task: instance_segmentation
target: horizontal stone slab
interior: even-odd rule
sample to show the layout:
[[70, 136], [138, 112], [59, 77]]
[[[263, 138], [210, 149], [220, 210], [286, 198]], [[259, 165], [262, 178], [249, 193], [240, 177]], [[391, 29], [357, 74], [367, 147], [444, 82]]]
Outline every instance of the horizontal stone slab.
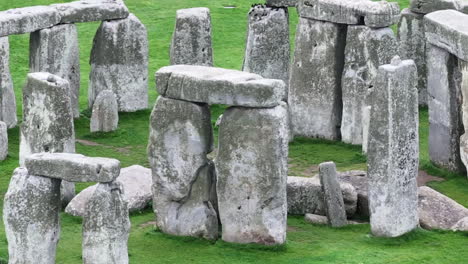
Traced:
[[266, 0], [266, 4], [267, 6], [280, 7], [295, 7], [298, 2], [298, 0]]
[[462, 13], [454, 10], [444, 10], [431, 13], [424, 17], [424, 23], [426, 34], [426, 38], [427, 42], [443, 49], [463, 60], [468, 61], [468, 15]]
[[297, 8], [300, 17], [342, 24], [357, 25], [368, 25], [366, 26], [377, 28], [390, 26], [398, 22], [400, 13], [399, 3], [382, 1], [376, 2], [368, 0], [298, 0]]
[[35, 6], [31, 7], [19, 8], [0, 12], [0, 36], [6, 36], [14, 34], [19, 34], [30, 33], [35, 31], [41, 29], [47, 28], [60, 23], [60, 16], [58, 12], [55, 8], [48, 6]]
[[71, 182], [110, 182], [114, 180], [119, 176], [120, 170], [120, 162], [115, 159], [95, 157], [88, 157], [79, 154], [61, 153], [39, 153], [31, 155], [26, 158], [25, 165], [28, 170], [29, 174], [34, 175], [65, 180]]
[[55, 4], [51, 6], [56, 8], [59, 13], [61, 17], [61, 23], [70, 23], [85, 22], [100, 21], [117, 19], [121, 19], [125, 18], [129, 16], [129, 10], [121, 0], [104, 0], [100, 1], [92, 0], [85, 0], [81, 1], [76, 1], [68, 3], [60, 4]]
[[411, 0], [410, 3], [410, 7], [411, 11], [416, 12], [414, 13], [426, 14], [437, 11], [449, 9], [458, 10], [462, 7], [462, 2], [465, 0]]
[[259, 75], [240, 71], [204, 66], [180, 65], [174, 65], [161, 68], [156, 73], [156, 81], [159, 94], [165, 97], [201, 103], [216, 104], [251, 107], [273, 107], [279, 105], [281, 101], [285, 100], [287, 93], [285, 84], [282, 80], [270, 79], [265, 79]]

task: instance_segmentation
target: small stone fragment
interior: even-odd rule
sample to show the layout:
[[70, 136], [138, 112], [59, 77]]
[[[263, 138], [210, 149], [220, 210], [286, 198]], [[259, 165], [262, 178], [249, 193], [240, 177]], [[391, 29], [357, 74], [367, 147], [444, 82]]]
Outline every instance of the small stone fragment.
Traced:
[[31, 6], [33, 7], [28, 7], [12, 9], [0, 12], [0, 37], [6, 36], [14, 34], [21, 34], [30, 33], [35, 31], [53, 26], [60, 23], [61, 18], [58, 12], [55, 8], [48, 6]]
[[410, 0], [410, 10], [416, 13], [422, 14], [426, 14], [441, 10], [452, 9], [456, 10], [461, 9], [462, 4], [463, 0]]
[[306, 222], [314, 224], [324, 225], [328, 224], [328, 220], [327, 216], [318, 215], [314, 214], [305, 214], [305, 218], [304, 218]]
[[10, 56], [9, 41], [8, 37], [0, 37], [0, 120], [6, 123], [8, 128], [14, 128], [17, 124], [17, 112], [16, 99], [13, 87], [13, 83], [10, 72], [9, 63]]
[[324, 201], [326, 214], [328, 218], [328, 223], [333, 227], [338, 227], [345, 226], [347, 222], [345, 207], [341, 190], [337, 177], [336, 169], [336, 165], [332, 162], [327, 162], [319, 165], [319, 175], [323, 193], [324, 197]]
[[0, 161], [1, 161], [5, 160], [8, 154], [8, 135], [7, 126], [5, 122], [0, 121]]
[[118, 126], [119, 117], [118, 112], [118, 106], [117, 99], [114, 93], [110, 90], [106, 90], [101, 92], [97, 97], [93, 105], [91, 120], [90, 128], [91, 132], [108, 132], [117, 130]]
[[61, 18], [60, 23], [62, 24], [71, 23], [86, 22], [101, 21], [119, 19], [128, 18], [129, 12], [127, 8], [122, 0], [83, 0], [81, 1], [76, 1], [68, 3], [50, 5], [55, 8], [56, 8]]

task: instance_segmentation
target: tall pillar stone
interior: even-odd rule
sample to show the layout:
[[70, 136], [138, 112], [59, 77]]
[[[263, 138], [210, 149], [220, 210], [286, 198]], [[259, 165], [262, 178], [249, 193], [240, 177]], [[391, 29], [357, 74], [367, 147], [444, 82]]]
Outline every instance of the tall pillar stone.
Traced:
[[344, 63], [344, 54], [346, 38], [346, 25], [343, 25], [304, 18], [299, 18], [296, 35], [296, 45], [293, 63], [291, 67], [288, 102], [291, 114], [292, 134], [300, 136], [314, 137], [335, 140], [340, 138], [340, 130], [342, 110], [341, 85], [341, 79]]
[[95, 100], [101, 91], [110, 90], [116, 94], [120, 112], [132, 112], [148, 108], [148, 41], [147, 32], [145, 27], [136, 16], [130, 14], [128, 18], [118, 20], [104, 21], [99, 28], [95, 36], [90, 61], [91, 67], [89, 88], [88, 95], [88, 105], [91, 109]]
[[73, 114], [75, 118], [79, 118], [80, 72], [79, 47], [78, 38], [78, 32], [75, 24], [63, 24], [31, 33], [30, 38], [30, 72], [47, 72], [58, 76], [68, 81], [70, 88], [70, 95]]
[[369, 201], [371, 231], [375, 236], [394, 237], [400, 236], [418, 227], [418, 198], [416, 178], [418, 174], [419, 156], [418, 109], [417, 72], [415, 63], [411, 60], [401, 61], [399, 57], [395, 57], [390, 65], [382, 65], [379, 69], [372, 98], [373, 99], [369, 135], [368, 155]]
[[368, 89], [372, 89], [379, 66], [390, 63], [391, 59], [397, 55], [398, 44], [395, 36], [393, 32], [390, 28], [371, 28], [359, 25], [357, 25], [348, 26], [346, 42], [344, 71], [342, 76], [342, 94], [343, 106], [341, 128], [342, 141], [348, 143], [358, 145], [363, 144], [363, 112], [366, 106], [366, 96]]
[[0, 121], [0, 161], [1, 161], [5, 160], [8, 154], [8, 137], [7, 126], [5, 122]]
[[171, 65], [183, 64], [192, 65], [213, 66], [213, 56], [211, 34], [211, 21], [210, 10], [207, 8], [190, 8], [177, 10], [175, 27], [171, 43], [170, 56]]
[[17, 113], [16, 98], [14, 92], [13, 86], [13, 82], [11, 76], [9, 66], [9, 41], [8, 37], [0, 37], [0, 121], [5, 122], [8, 128], [14, 128], [17, 124]]
[[286, 192], [287, 182], [288, 133], [289, 129], [288, 114], [286, 102], [272, 108], [253, 108], [231, 107], [224, 114], [220, 125], [218, 154], [216, 158], [217, 189], [219, 212], [222, 228], [222, 239], [227, 242], [244, 243], [256, 243], [269, 245], [283, 244], [286, 238], [287, 204], [287, 196]]
[[466, 168], [468, 168], [468, 133], [467, 135], [468, 127], [468, 62], [463, 61], [459, 59], [459, 67], [462, 78], [461, 83], [461, 91], [463, 100], [462, 105], [462, 120], [464, 128], [464, 133], [460, 139], [460, 156], [462, 161]]
[[182, 236], [191, 236], [214, 240], [218, 238], [218, 217], [214, 206], [216, 202], [212, 195], [215, 187], [215, 179], [212, 164], [207, 158], [207, 154], [213, 150], [213, 139], [209, 106], [205, 104], [200, 104], [166, 98], [160, 96], [157, 101], [152, 113], [150, 123], [150, 135], [148, 149], [148, 154], [153, 176], [153, 194], [154, 200], [153, 205], [157, 218], [157, 225], [165, 233]]
[[31, 175], [29, 175], [27, 170], [23, 168], [17, 168], [14, 172], [7, 192], [4, 199], [3, 218], [8, 243], [9, 263], [12, 264], [35, 263], [40, 264], [55, 264], [56, 249], [60, 234], [60, 230], [59, 213], [61, 208], [60, 201], [60, 180]]

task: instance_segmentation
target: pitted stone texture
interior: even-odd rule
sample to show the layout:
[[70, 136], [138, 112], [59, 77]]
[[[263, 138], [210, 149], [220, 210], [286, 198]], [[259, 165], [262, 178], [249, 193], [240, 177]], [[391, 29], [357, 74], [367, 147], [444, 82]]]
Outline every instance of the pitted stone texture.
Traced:
[[31, 33], [30, 38], [30, 58], [29, 62], [30, 72], [46, 72], [54, 74], [68, 81], [70, 89], [70, 95], [73, 114], [75, 118], [79, 117], [80, 72], [80, 67], [78, 39], [78, 32], [75, 24], [64, 24], [41, 30]]
[[123, 191], [121, 185], [115, 181], [108, 183], [102, 183], [98, 184], [92, 196], [86, 206], [86, 212], [83, 221], [83, 239], [82, 243], [83, 253], [83, 264], [98, 264], [102, 263], [115, 264], [128, 264], [128, 239], [131, 225], [128, 212], [127, 203], [123, 197]]
[[432, 162], [439, 166], [452, 171], [464, 172], [466, 170], [462, 162], [460, 155], [460, 138], [463, 133], [463, 126], [461, 113], [462, 99], [462, 93], [460, 88], [462, 75], [459, 70], [459, 60], [454, 56], [442, 49], [432, 45], [428, 44], [427, 49], [428, 81], [429, 104], [429, 155]]
[[14, 172], [4, 199], [3, 216], [5, 227], [6, 236], [8, 241], [9, 263], [14, 264], [30, 263], [47, 264], [55, 264], [56, 249], [60, 234], [59, 213], [61, 208], [60, 203], [60, 180], [30, 175], [26, 169], [22, 168], [17, 168]]
[[276, 107], [260, 109], [233, 107], [229, 108], [223, 115], [219, 132], [219, 147], [216, 159], [217, 188], [219, 212], [222, 228], [222, 239], [227, 242], [244, 243], [255, 243], [271, 245], [285, 243], [286, 235], [287, 205], [287, 168], [288, 146], [288, 114], [286, 102]]
[[411, 59], [415, 61], [418, 72], [419, 105], [427, 105], [428, 100], [427, 87], [426, 51], [426, 43], [423, 19], [425, 15], [414, 13], [408, 9], [404, 9], [401, 14], [400, 20], [398, 24], [398, 35], [397, 33], [399, 48], [399, 53], [402, 59]]
[[69, 82], [50, 73], [28, 73], [27, 82], [23, 89], [23, 122], [21, 127], [20, 150], [19, 157], [21, 166], [23, 166], [25, 158], [33, 153], [48, 152], [58, 152], [75, 153], [75, 139], [73, 117], [69, 92]]
[[353, 25], [364, 25], [375, 28], [388, 27], [398, 22], [400, 11], [398, 3], [384, 1], [356, 0], [299, 0], [297, 6], [299, 17], [335, 23]]
[[9, 41], [8, 37], [0, 37], [0, 120], [7, 124], [8, 128], [14, 128], [17, 124], [17, 115], [16, 98], [14, 92], [13, 86], [13, 82], [11, 76], [9, 66], [9, 58], [10, 60], [9, 51]]
[[211, 35], [211, 23], [210, 10], [207, 8], [190, 8], [178, 10], [176, 16], [176, 22], [171, 44], [170, 55], [171, 65], [181, 64], [190, 65], [194, 65], [213, 66], [213, 55]]
[[69, 23], [86, 22], [101, 21], [118, 19], [122, 19], [128, 17], [129, 12], [123, 1], [124, 0], [85, 0], [81, 1], [76, 1], [68, 3], [50, 5], [57, 9], [61, 18], [60, 23]]
[[160, 96], [158, 99], [151, 115], [148, 151], [149, 160], [152, 168], [153, 182], [153, 207], [157, 216], [157, 225], [163, 232], [174, 235], [201, 237], [208, 239], [217, 239], [218, 233], [218, 221], [217, 214], [214, 208], [214, 202], [211, 192], [214, 187], [215, 181], [212, 167], [206, 155], [212, 151], [213, 139], [209, 106], [165, 98]]
[[461, 115], [463, 124], [463, 128], [464, 134], [460, 138], [460, 157], [465, 167], [468, 168], [468, 133], [467, 135], [468, 129], [468, 72], [468, 62], [463, 61], [459, 59], [459, 68], [461, 79], [461, 88], [460, 88], [462, 95], [462, 113]]
[[265, 78], [281, 79], [288, 85], [289, 79], [290, 55], [289, 26], [289, 17], [287, 8], [275, 8], [262, 5], [257, 5], [251, 8], [248, 17], [249, 22], [246, 47], [244, 58], [243, 71], [255, 73]]
[[266, 79], [256, 74], [249, 73], [233, 70], [212, 67], [184, 65], [175, 65], [162, 68], [156, 72], [156, 80], [159, 94], [166, 97], [170, 98], [209, 104], [221, 104], [250, 107], [271, 107], [279, 105], [281, 101], [286, 98], [286, 85], [282, 80]]
[[418, 126], [419, 119], [418, 115], [417, 70], [414, 61], [410, 60], [401, 61], [399, 57], [395, 57], [390, 64], [380, 66], [375, 83], [375, 89], [372, 96], [373, 100], [369, 133], [368, 159], [369, 199], [371, 231], [375, 236], [394, 237], [400, 236], [418, 227], [418, 217], [417, 180], [419, 161], [419, 137]]
[[411, 0], [410, 3], [410, 10], [416, 13], [425, 14], [431, 13], [436, 11], [449, 9], [458, 10], [462, 8], [462, 2], [465, 0]]
[[5, 160], [8, 154], [8, 135], [7, 126], [5, 122], [0, 121], [0, 161], [1, 161]]
[[453, 226], [452, 226], [451, 230], [454, 231], [468, 231], [468, 216], [463, 218], [459, 221]]
[[60, 179], [72, 182], [110, 182], [116, 179], [120, 172], [120, 162], [115, 159], [95, 157], [87, 157], [81, 154], [61, 153], [37, 153], [31, 155], [26, 158], [25, 165], [29, 172], [34, 175], [38, 175], [53, 178]]
[[428, 229], [438, 229], [449, 230], [463, 218], [468, 217], [468, 209], [446, 196], [428, 187], [424, 186], [418, 188], [419, 194], [419, 218], [421, 227]]
[[347, 225], [347, 220], [344, 202], [343, 197], [341, 192], [341, 188], [337, 178], [336, 165], [332, 162], [326, 162], [319, 165], [319, 175], [323, 193], [324, 197], [325, 210], [329, 225], [333, 227], [339, 227]]
[[[347, 171], [339, 173], [339, 179], [340, 183], [348, 183], [352, 185], [355, 189], [357, 193], [357, 203], [356, 216], [368, 218], [370, 215], [369, 208], [368, 187], [368, 183], [367, 172], [363, 171]], [[345, 206], [346, 204], [346, 198], [345, 200]]]
[[99, 93], [93, 105], [92, 112], [90, 128], [91, 132], [108, 132], [117, 130], [118, 126], [119, 117], [118, 112], [118, 106], [117, 99], [114, 93], [110, 90], [106, 90]]
[[343, 70], [346, 35], [346, 26], [326, 22], [316, 21], [304, 18], [299, 18], [299, 23], [297, 27], [294, 61], [291, 70], [288, 102], [290, 109], [292, 133], [298, 136], [315, 137], [335, 140], [340, 138], [340, 130], [342, 109], [341, 104], [341, 75]]
[[60, 23], [60, 16], [58, 12], [55, 8], [48, 6], [34, 6], [32, 7], [28, 7], [13, 9], [8, 10], [0, 12], [0, 37], [6, 36], [14, 34], [21, 34], [34, 32], [34, 31], [50, 27]]
[[[302, 177], [289, 176], [287, 180], [287, 196], [288, 214], [293, 215], [302, 215], [309, 213], [320, 215], [325, 215], [324, 195], [322, 189], [319, 177], [314, 177], [310, 178]], [[358, 199], [358, 195], [354, 187], [350, 184], [341, 182], [340, 186], [347, 216], [349, 217], [353, 216], [356, 212]]]
[[366, 101], [366, 97], [368, 90], [374, 86], [374, 82], [379, 66], [390, 63], [392, 58], [398, 54], [398, 46], [396, 38], [392, 30], [388, 28], [373, 29], [366, 26], [348, 26], [345, 53], [345, 61], [342, 82], [342, 89], [343, 109], [341, 125], [342, 142], [359, 145], [363, 143], [363, 112], [367, 106]]
[[88, 96], [88, 104], [91, 109], [97, 96], [101, 91], [110, 90], [116, 94], [120, 112], [132, 112], [148, 108], [148, 41], [146, 27], [140, 22], [136, 16], [130, 14], [128, 18], [119, 20], [106, 21], [101, 24], [95, 36], [92, 50], [90, 64], [91, 64], [90, 81]]
[[280, 7], [294, 7], [297, 5], [298, 1], [299, 0], [266, 0], [266, 4], [267, 6]]
[[468, 27], [466, 26], [468, 23], [468, 15], [462, 13], [454, 10], [445, 10], [431, 13], [425, 16], [424, 19], [425, 33], [427, 42], [433, 45], [437, 46], [446, 50], [460, 59], [468, 61]]

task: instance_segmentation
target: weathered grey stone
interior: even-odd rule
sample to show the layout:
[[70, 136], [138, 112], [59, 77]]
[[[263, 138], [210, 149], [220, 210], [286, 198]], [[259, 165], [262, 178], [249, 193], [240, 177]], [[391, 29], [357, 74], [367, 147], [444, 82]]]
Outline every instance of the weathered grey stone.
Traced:
[[128, 239], [131, 225], [128, 212], [127, 203], [123, 197], [123, 191], [121, 185], [115, 181], [108, 183], [102, 183], [98, 184], [92, 196], [86, 206], [86, 212], [83, 221], [83, 239], [82, 244], [83, 254], [83, 264], [98, 264], [102, 263], [115, 264], [128, 264]]
[[298, 12], [300, 17], [336, 23], [354, 25], [364, 25], [377, 28], [382, 27], [387, 27], [398, 22], [400, 11], [399, 5], [395, 2], [362, 0], [299, 0], [297, 6]]
[[31, 6], [33, 7], [28, 7], [13, 9], [8, 10], [0, 12], [0, 37], [6, 36], [14, 34], [21, 34], [33, 32], [42, 29], [50, 27], [60, 23], [61, 18], [58, 12], [55, 8], [48, 6]]
[[177, 10], [175, 27], [171, 43], [170, 56], [171, 64], [174, 65], [179, 64], [194, 65], [213, 66], [213, 55], [211, 35], [211, 23], [210, 10], [207, 8], [190, 8]]
[[213, 139], [209, 106], [165, 98], [160, 96], [157, 100], [151, 116], [150, 125], [150, 135], [148, 149], [149, 160], [152, 168], [153, 182], [153, 207], [157, 216], [157, 225], [163, 232], [174, 235], [202, 237], [208, 239], [218, 239], [218, 220], [211, 192], [215, 184], [215, 180], [212, 165], [207, 158], [207, 154], [212, 151]]
[[75, 185], [73, 182], [70, 182], [62, 180], [61, 185], [60, 192], [60, 196], [62, 208], [66, 208], [66, 207], [69, 203], [74, 198], [76, 194]]
[[131, 13], [128, 18], [102, 22], [95, 36], [90, 61], [91, 66], [90, 79], [88, 98], [89, 107], [91, 108], [98, 94], [104, 90], [111, 90], [116, 94], [120, 112], [131, 112], [148, 108], [148, 41], [146, 27]]
[[[324, 196], [319, 177], [314, 177], [310, 178], [289, 176], [287, 180], [287, 196], [288, 214], [295, 215], [302, 215], [309, 213], [320, 215], [326, 215], [324, 201]], [[345, 206], [346, 213], [348, 217], [352, 217], [356, 213], [358, 198], [358, 194], [353, 186], [348, 183], [341, 182], [340, 185]]]
[[429, 155], [432, 162], [441, 167], [454, 171], [464, 172], [465, 168], [461, 160], [460, 153], [460, 138], [463, 133], [463, 128], [461, 112], [462, 98], [462, 94], [460, 86], [461, 82], [461, 75], [459, 69], [459, 60], [454, 56], [442, 49], [430, 44], [427, 45], [428, 87], [429, 99], [428, 103], [429, 107]]
[[328, 220], [327, 216], [318, 215], [314, 214], [305, 214], [305, 216], [304, 220], [309, 223], [315, 224], [324, 225], [328, 224]]
[[371, 103], [372, 105], [372, 95], [374, 88], [368, 88], [365, 97], [365, 105], [362, 109], [362, 125], [363, 131], [362, 136], [363, 134], [362, 150], [364, 154], [367, 154], [368, 145], [369, 137], [370, 117], [370, 115], [372, 108]]
[[110, 182], [115, 180], [119, 176], [120, 170], [120, 162], [115, 159], [95, 157], [87, 157], [81, 154], [63, 153], [38, 153], [30, 155], [26, 158], [25, 165], [30, 174], [65, 180], [72, 182]]
[[54, 74], [68, 81], [70, 89], [70, 95], [73, 114], [75, 118], [79, 118], [80, 70], [80, 64], [78, 40], [78, 32], [75, 24], [64, 24], [41, 30], [31, 33], [30, 38], [30, 58], [29, 62], [30, 72], [46, 72]]
[[410, 10], [416, 13], [425, 14], [441, 10], [452, 9], [457, 10], [461, 9], [462, 4], [463, 0], [411, 0], [410, 3]]
[[328, 220], [329, 225], [333, 227], [339, 227], [343, 226], [347, 224], [347, 219], [346, 214], [345, 207], [341, 190], [337, 177], [336, 169], [336, 165], [332, 162], [328, 162], [319, 164], [319, 175], [324, 198], [325, 209]]
[[437, 11], [429, 14], [424, 17], [425, 34], [427, 42], [444, 49], [458, 57], [460, 59], [468, 61], [468, 27], [466, 26], [468, 23], [468, 15], [462, 13], [454, 10], [445, 10], [441, 11]]
[[364, 108], [367, 107], [366, 102], [366, 96], [368, 89], [374, 87], [374, 82], [377, 72], [379, 66], [390, 63], [391, 59], [398, 54], [398, 44], [395, 36], [392, 30], [388, 28], [373, 29], [366, 26], [348, 26], [345, 53], [345, 61], [342, 82], [342, 91], [343, 109], [341, 125], [341, 133], [343, 142], [359, 145], [363, 143], [363, 130], [362, 119]]
[[68, 3], [50, 5], [55, 8], [56, 8], [61, 18], [60, 23], [72, 23], [83, 22], [102, 21], [107, 20], [122, 19], [128, 17], [129, 13], [127, 8], [122, 0], [84, 0], [80, 1], [76, 1]]
[[419, 134], [418, 129], [419, 121], [418, 112], [417, 71], [414, 61], [410, 60], [401, 61], [398, 56], [393, 59], [391, 64], [380, 66], [375, 83], [375, 89], [372, 96], [372, 107], [369, 133], [368, 160], [369, 200], [371, 231], [375, 236], [396, 237], [402, 235], [418, 227], [417, 198], [417, 180], [419, 161]]
[[[357, 193], [357, 202], [356, 215], [362, 217], [368, 218], [370, 215], [369, 208], [368, 187], [368, 183], [367, 172], [363, 171], [348, 171], [339, 173], [339, 179], [340, 183], [347, 183], [352, 185]], [[346, 198], [345, 200], [345, 206], [346, 204]], [[349, 217], [349, 212], [348, 215]]]
[[0, 120], [7, 124], [8, 128], [14, 128], [17, 124], [17, 115], [16, 98], [14, 92], [13, 86], [13, 82], [11, 76], [9, 66], [9, 42], [8, 37], [0, 37]]
[[280, 7], [295, 7], [298, 1], [299, 0], [266, 0], [266, 4], [267, 6]]
[[[122, 185], [124, 198], [128, 205], [127, 205], [129, 212], [139, 211], [147, 207], [152, 199], [152, 181], [151, 170], [138, 165], [134, 165], [129, 167], [121, 169], [120, 174], [116, 181]], [[68, 205], [65, 209], [65, 212], [74, 216], [84, 217], [86, 204], [92, 195], [97, 186], [96, 184], [81, 191]]]
[[203, 66], [179, 65], [174, 65], [161, 68], [156, 73], [156, 80], [159, 94], [166, 97], [202, 103], [215, 104], [221, 104], [252, 107], [271, 107], [279, 105], [281, 101], [285, 99], [287, 93], [285, 84], [282, 80], [264, 79], [260, 75], [233, 70]]
[[0, 121], [0, 161], [1, 161], [5, 160], [8, 154], [8, 135], [7, 126], [5, 122]]
[[468, 168], [468, 132], [467, 134], [468, 128], [468, 62], [463, 61], [458, 59], [459, 66], [459, 70], [461, 78], [461, 82], [460, 87], [462, 99], [462, 107], [461, 105], [462, 112], [461, 116], [462, 118], [463, 128], [464, 134], [460, 138], [460, 157], [465, 167]]
[[287, 105], [283, 103], [277, 107], [259, 109], [236, 107], [229, 108], [223, 115], [219, 131], [219, 147], [216, 159], [217, 188], [219, 212], [222, 228], [222, 239], [227, 242], [244, 243], [255, 243], [271, 245], [284, 243], [286, 238], [287, 204], [287, 194], [286, 190], [287, 182], [288, 134], [289, 127]]
[[290, 107], [292, 134], [299, 136], [315, 137], [335, 140], [340, 138], [341, 113], [341, 75], [343, 70], [346, 35], [346, 26], [336, 24], [328, 22], [316, 21], [304, 18], [299, 18], [296, 35], [296, 44], [293, 64], [291, 68], [288, 103]]
[[119, 117], [118, 112], [118, 106], [117, 99], [114, 93], [110, 90], [106, 90], [99, 93], [93, 105], [92, 112], [90, 128], [91, 132], [108, 132], [117, 130], [118, 126]]
[[39, 72], [28, 74], [27, 81], [23, 89], [23, 122], [21, 128], [20, 148], [19, 157], [21, 166], [23, 166], [25, 158], [33, 153], [48, 152], [64, 152], [71, 153], [75, 152], [75, 139], [73, 118], [70, 98], [68, 81], [52, 74]]
[[461, 5], [460, 9], [459, 10], [464, 13], [467, 14], [468, 14], [468, 2], [464, 1], [466, 2], [462, 2]]
[[55, 264], [56, 249], [60, 234], [59, 212], [61, 208], [60, 203], [60, 180], [30, 175], [26, 169], [22, 168], [17, 168], [14, 172], [7, 192], [4, 199], [3, 218], [8, 245], [9, 263], [14, 264], [32, 263], [45, 264]]
[[454, 231], [468, 231], [468, 216], [463, 218], [459, 221], [453, 226], [452, 226], [451, 230]]
[[281, 79], [287, 84], [289, 83], [290, 52], [289, 29], [289, 17], [287, 8], [279, 8], [269, 7], [262, 5], [256, 5], [251, 8], [248, 17], [249, 23], [247, 36], [246, 47], [243, 66], [243, 71], [254, 73], [258, 74], [264, 78]]
[[426, 53], [426, 43], [423, 19], [425, 15], [414, 13], [408, 9], [404, 9], [401, 14], [400, 20], [398, 24], [398, 33], [397, 35], [399, 47], [399, 53], [402, 59], [411, 59], [415, 61], [418, 71], [418, 81], [419, 101], [419, 105], [427, 105], [428, 100], [427, 87]]
[[428, 229], [438, 229], [449, 230], [463, 218], [468, 217], [468, 209], [446, 196], [426, 186], [418, 187], [419, 197], [419, 219], [421, 227]]

